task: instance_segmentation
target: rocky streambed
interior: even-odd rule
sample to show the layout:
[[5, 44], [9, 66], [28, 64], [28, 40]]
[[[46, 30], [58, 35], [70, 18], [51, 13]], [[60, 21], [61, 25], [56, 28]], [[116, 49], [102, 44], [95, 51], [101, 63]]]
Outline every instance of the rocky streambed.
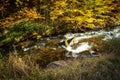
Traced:
[[120, 37], [120, 26], [118, 26], [113, 29], [108, 30], [92, 31], [87, 32], [83, 33], [66, 33], [65, 35], [61, 35], [50, 37], [41, 38], [41, 39], [34, 41], [28, 41], [22, 42], [18, 45], [17, 46], [21, 47], [20, 48], [18, 52], [23, 55], [30, 55], [32, 58], [33, 59], [37, 61], [41, 66], [46, 65], [52, 65], [50, 64], [57, 66], [65, 65], [70, 62], [68, 59], [79, 59], [89, 57], [98, 57], [102, 55], [101, 49], [102, 51], [102, 46], [106, 40], [107, 41], [108, 41], [112, 39], [119, 39]]

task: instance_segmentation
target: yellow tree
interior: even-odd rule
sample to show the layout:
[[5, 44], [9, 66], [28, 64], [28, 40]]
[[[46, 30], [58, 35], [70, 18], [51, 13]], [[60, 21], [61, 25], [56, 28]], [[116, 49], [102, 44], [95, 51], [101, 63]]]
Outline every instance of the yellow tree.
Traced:
[[[97, 28], [103, 27], [105, 26], [107, 21], [109, 21], [110, 17], [110, 13], [115, 9], [117, 1], [116, 3], [112, 3], [115, 1], [113, 0], [13, 0], [13, 2], [10, 0], [5, 0], [9, 2], [6, 3], [12, 4], [16, 4], [16, 6], [11, 6], [14, 7], [15, 7], [14, 9], [18, 8], [16, 9], [20, 11], [16, 11], [17, 13], [15, 14], [18, 19], [24, 18], [29, 18], [29, 20], [34, 20], [38, 19], [40, 23], [51, 24], [51, 23], [60, 25], [65, 26], [69, 26], [66, 28], [81, 29], [81, 26], [90, 28], [94, 28], [99, 27]], [[3, 12], [3, 7], [0, 6], [1, 14], [4, 16]], [[3, 4], [4, 0], [2, 2]], [[12, 9], [14, 8], [10, 8]], [[5, 7], [4, 9], [5, 10]]]
[[[96, 28], [104, 27], [106, 25], [106, 21], [109, 17], [110, 18], [108, 14], [113, 10], [114, 10], [114, 9], [116, 5], [112, 3], [114, 1], [112, 0], [82, 0], [84, 1], [76, 0], [51, 0], [52, 2], [52, 4], [50, 6], [50, 18], [54, 23], [54, 21], [63, 22], [68, 22], [75, 25], [71, 25], [74, 29], [80, 28], [80, 26], [82, 26], [90, 28], [94, 28], [98, 27]], [[70, 25], [68, 26], [70, 27]]]

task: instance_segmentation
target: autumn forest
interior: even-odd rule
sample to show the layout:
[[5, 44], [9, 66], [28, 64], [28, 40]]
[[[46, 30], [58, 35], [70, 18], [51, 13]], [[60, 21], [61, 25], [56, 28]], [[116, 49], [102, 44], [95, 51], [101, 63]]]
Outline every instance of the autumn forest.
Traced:
[[120, 0], [0, 0], [0, 80], [58, 80], [119, 80], [120, 76], [120, 45]]

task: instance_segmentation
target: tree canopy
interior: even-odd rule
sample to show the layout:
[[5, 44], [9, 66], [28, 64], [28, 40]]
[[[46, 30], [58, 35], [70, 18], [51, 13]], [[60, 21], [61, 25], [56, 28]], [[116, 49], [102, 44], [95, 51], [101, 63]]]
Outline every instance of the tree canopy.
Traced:
[[8, 27], [8, 24], [7, 26], [5, 25], [10, 23], [10, 24], [22, 19], [23, 21], [27, 21], [33, 22], [33, 21], [37, 22], [41, 24], [54, 24], [54, 26], [59, 26], [64, 25], [64, 28], [77, 29], [81, 29], [81, 27], [90, 28], [102, 28], [111, 25], [119, 25], [120, 23], [120, 9], [119, 0], [5, 0], [1, 0], [0, 4], [0, 25], [2, 25], [2, 27]]

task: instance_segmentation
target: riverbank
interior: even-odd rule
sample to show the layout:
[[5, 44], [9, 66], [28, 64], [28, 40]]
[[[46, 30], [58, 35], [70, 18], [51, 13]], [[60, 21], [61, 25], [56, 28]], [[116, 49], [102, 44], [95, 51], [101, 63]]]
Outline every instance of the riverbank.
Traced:
[[[102, 56], [98, 57], [89, 58], [79, 59], [69, 59], [69, 61], [67, 59], [67, 63], [69, 62], [69, 64], [64, 66], [60, 66], [45, 68], [43, 69], [39, 67], [38, 63], [37, 63], [31, 58], [32, 57], [27, 55], [22, 57], [22, 56], [15, 55], [16, 52], [12, 53], [10, 53], [8, 57], [4, 58], [0, 57], [0, 63], [1, 61], [0, 68], [0, 79], [6, 80], [7, 79], [29, 80], [34, 80], [38, 79], [43, 80], [62, 80], [60, 79], [69, 80], [94, 80], [98, 79], [103, 80], [119, 80], [120, 76], [119, 72], [120, 70], [120, 59], [119, 52], [120, 54], [119, 45], [120, 43], [115, 40], [116, 41], [111, 43], [113, 44], [107, 45], [106, 44], [106, 49], [104, 46], [104, 52]], [[108, 51], [111, 50], [112, 48], [112, 51]], [[117, 43], [118, 45], [115, 44]], [[58, 63], [60, 62], [59, 60]]]
[[[106, 80], [118, 80], [120, 77], [119, 71], [120, 67], [120, 60], [119, 56], [120, 50], [119, 51], [120, 40], [119, 38], [111, 39], [104, 42], [100, 41], [102, 40], [97, 38], [92, 38], [88, 40], [86, 39], [82, 40], [85, 41], [90, 41], [94, 42], [99, 45], [94, 47], [99, 50], [96, 51], [101, 55], [99, 56], [90, 56], [77, 58], [71, 57], [65, 57], [66, 51], [65, 49], [61, 48], [59, 43], [59, 47], [57, 44], [58, 44], [60, 40], [56, 39], [59, 37], [55, 38], [56, 37], [51, 38], [46, 38], [40, 41], [39, 44], [40, 47], [35, 47], [34, 43], [33, 41], [33, 45], [28, 43], [27, 42], [26, 47], [24, 43], [23, 46], [23, 52], [20, 51], [20, 53], [16, 50], [14, 48], [14, 51], [10, 53], [6, 56], [0, 56], [0, 63], [1, 61], [0, 68], [1, 72], [0, 73], [0, 78], [3, 79], [16, 79], [20, 80], [23, 79], [28, 80], [26, 79], [34, 80], [38, 79], [45, 80], [59, 80], [63, 79], [68, 80], [89, 80], [90, 78], [93, 80], [99, 79], [101, 80], [105, 79]], [[86, 52], [81, 53], [86, 55]], [[57, 45], [59, 48], [57, 49], [56, 48]], [[88, 51], [87, 54], [90, 54]], [[64, 43], [61, 45], [65, 45]], [[81, 35], [77, 36], [80, 37], [80, 36]], [[116, 35], [111, 35], [114, 36]]]

